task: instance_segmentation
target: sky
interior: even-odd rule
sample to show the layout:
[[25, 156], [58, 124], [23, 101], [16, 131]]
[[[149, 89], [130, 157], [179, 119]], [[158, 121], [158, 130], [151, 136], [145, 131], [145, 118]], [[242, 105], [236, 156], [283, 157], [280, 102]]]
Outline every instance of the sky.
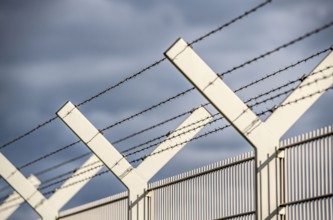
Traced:
[[[88, 0], [31, 0], [27, 1], [11, 0], [0, 0], [0, 143], [6, 143], [52, 117], [67, 100], [77, 104], [113, 85], [164, 57], [163, 53], [180, 37], [190, 42], [229, 21], [262, 2], [258, 0], [251, 1], [229, 0], [142, 1]], [[221, 73], [292, 40], [333, 20], [332, 0], [299, 0], [295, 1], [275, 0], [270, 4], [232, 25], [194, 45], [193, 49], [216, 73]], [[185, 90], [193, 87], [167, 59], [159, 65], [84, 105], [79, 110], [98, 128], [102, 128], [135, 114]], [[187, 144], [151, 181], [158, 180], [253, 150], [250, 146], [232, 127], [223, 131]], [[333, 28], [332, 27], [225, 76], [223, 80], [234, 90], [246, 84], [327, 48], [332, 45]], [[17, 167], [78, 140], [74, 134], [58, 119], [50, 124], [0, 151]], [[198, 106], [207, 102], [196, 90], [104, 132], [105, 137], [112, 142]], [[333, 104], [333, 92], [326, 92], [300, 119], [285, 135], [282, 139], [333, 124], [333, 115], [329, 109]], [[110, 173], [90, 181], [66, 206], [63, 210], [124, 191], [125, 187]], [[324, 58], [324, 54], [237, 94], [243, 101], [308, 73]], [[21, 171], [26, 176], [90, 151], [82, 143], [75, 147], [50, 157]], [[183, 117], [114, 146], [120, 151], [144, 142], [176, 128], [187, 117]], [[42, 181], [79, 166], [88, 158], [84, 158], [39, 177]], [[10, 219], [18, 219], [29, 216], [32, 220], [38, 215], [24, 204]], [[254, 110], [259, 112], [279, 104], [286, 96], [268, 102]], [[223, 120], [203, 129], [200, 134], [228, 123]], [[212, 114], [217, 112], [211, 107], [207, 108]], [[0, 188], [7, 185], [1, 179]], [[5, 196], [9, 191], [1, 192], [0, 197]]]

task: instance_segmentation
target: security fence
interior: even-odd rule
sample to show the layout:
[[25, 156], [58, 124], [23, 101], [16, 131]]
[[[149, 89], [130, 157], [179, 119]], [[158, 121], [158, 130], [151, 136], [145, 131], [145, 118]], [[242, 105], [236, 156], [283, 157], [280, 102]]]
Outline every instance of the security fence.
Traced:
[[[152, 183], [149, 186], [146, 203], [147, 207], [147, 219], [161, 220], [166, 219], [256, 219], [255, 164], [255, 154], [251, 152], [191, 171], [172, 177]], [[282, 141], [278, 150], [283, 153], [278, 180], [280, 181], [279, 188], [281, 198], [279, 207], [281, 211], [280, 215], [282, 219], [298, 220], [309, 219], [330, 219], [333, 215], [333, 153], [332, 144], [333, 140], [332, 125], [324, 128]], [[105, 199], [62, 212], [60, 219], [127, 219], [127, 193], [122, 193]]]

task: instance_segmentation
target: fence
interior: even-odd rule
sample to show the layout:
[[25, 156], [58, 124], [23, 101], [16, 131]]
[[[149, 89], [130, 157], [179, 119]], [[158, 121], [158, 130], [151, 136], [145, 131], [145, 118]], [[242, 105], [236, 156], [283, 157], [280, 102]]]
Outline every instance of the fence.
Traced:
[[[254, 183], [255, 161], [255, 155], [251, 152], [191, 171], [153, 183], [149, 185], [150, 196], [148, 201], [149, 209], [148, 219], [160, 220], [167, 219], [255, 219], [256, 214], [255, 187]], [[281, 164], [280, 186], [281, 198], [280, 208], [285, 208], [285, 214], [282, 218], [293, 220], [314, 219], [330, 219], [333, 215], [333, 151], [332, 147], [333, 137], [332, 126], [331, 126], [282, 141], [279, 150], [284, 152], [284, 158]], [[127, 203], [126, 192], [121, 194], [86, 205], [66, 211], [61, 213], [60, 219], [126, 219], [127, 215], [126, 207]]]
[[285, 150], [285, 202], [281, 205], [286, 208], [286, 215], [290, 220], [313, 219], [331, 219], [333, 215], [333, 165], [332, 161], [333, 157], [332, 140], [333, 142], [332, 126], [329, 126], [322, 129], [301, 135], [300, 136], [283, 141], [280, 148]]

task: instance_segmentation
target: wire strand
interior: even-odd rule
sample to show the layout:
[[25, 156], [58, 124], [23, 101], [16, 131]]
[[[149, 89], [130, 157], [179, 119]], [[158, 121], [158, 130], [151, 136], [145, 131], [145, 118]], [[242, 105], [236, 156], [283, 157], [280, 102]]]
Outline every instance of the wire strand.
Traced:
[[193, 46], [193, 45], [198, 43], [201, 41], [202, 41], [212, 35], [215, 34], [220, 31], [227, 27], [228, 27], [238, 21], [241, 20], [251, 14], [255, 12], [259, 9], [263, 7], [272, 2], [272, 0], [268, 0], [264, 2], [247, 11], [244, 12], [244, 13], [237, 17], [222, 25], [215, 29], [200, 37], [192, 41], [189, 45]]
[[330, 21], [330, 22], [322, 26], [303, 35], [284, 44], [279, 46], [276, 48], [249, 60], [240, 65], [234, 67], [222, 73], [217, 74], [221, 77], [225, 77], [224, 76], [233, 72], [238, 69], [245, 67], [245, 66], [264, 58], [272, 54], [290, 46], [307, 38], [315, 34], [317, 34], [325, 30], [333, 25], [333, 21]]

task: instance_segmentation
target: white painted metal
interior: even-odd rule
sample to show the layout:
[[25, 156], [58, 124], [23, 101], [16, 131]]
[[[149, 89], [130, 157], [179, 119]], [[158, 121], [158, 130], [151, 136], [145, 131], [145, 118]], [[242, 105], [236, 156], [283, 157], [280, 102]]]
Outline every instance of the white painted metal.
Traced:
[[[33, 184], [29, 181], [17, 170], [15, 166], [8, 161], [7, 158], [0, 153], [0, 174], [7, 183], [27, 202], [37, 213], [43, 220], [55, 220], [58, 215], [58, 210], [54, 209], [51, 203], [37, 190]], [[0, 212], [0, 216], [4, 212]]]
[[[243, 201], [235, 198], [236, 202], [226, 203], [222, 203], [224, 199], [223, 195], [230, 192], [230, 195], [235, 195], [233, 185], [225, 185], [223, 179], [228, 181], [232, 175], [236, 181], [248, 173], [250, 177], [242, 183], [238, 188], [245, 189], [252, 185], [246, 193], [247, 197], [246, 204], [252, 204], [254, 195], [254, 186], [250, 183], [254, 181], [255, 176], [248, 172], [255, 168], [254, 164], [254, 155], [252, 152], [210, 165], [149, 184], [148, 193], [154, 196], [151, 198], [154, 205], [154, 210], [150, 219], [159, 220], [167, 219], [184, 220], [218, 219], [245, 213], [250, 213], [240, 217], [234, 217], [233, 219], [254, 219], [254, 207], [250, 206], [246, 209], [239, 210], [238, 208]], [[72, 220], [81, 219], [79, 220], [98, 219], [109, 208], [109, 213], [113, 213], [117, 212], [115, 204], [122, 204], [127, 199], [126, 194], [120, 194], [114, 196], [60, 213], [60, 219]], [[110, 214], [107, 218], [113, 220], [124, 219], [124, 217], [118, 217]], [[217, 202], [208, 205], [208, 200], [212, 198]], [[126, 207], [122, 206], [123, 216], [126, 212]], [[236, 168], [243, 170], [236, 175]], [[221, 212], [229, 208], [228, 212]], [[211, 211], [216, 207], [216, 212]], [[215, 187], [210, 187], [215, 183]], [[247, 169], [240, 169], [242, 167]]]
[[59, 220], [89, 220], [93, 219], [104, 220], [128, 220], [128, 196], [127, 191], [119, 194], [90, 203], [74, 208], [61, 212]]
[[[255, 199], [254, 172], [255, 164], [253, 152], [232, 158], [172, 177], [149, 184], [148, 192], [153, 196], [152, 201], [154, 208], [152, 215], [155, 220], [166, 219], [224, 219], [229, 216], [250, 213], [233, 219], [256, 219], [254, 214], [255, 208]], [[285, 179], [284, 179], [286, 190], [284, 206], [279, 211], [280, 219], [302, 220], [307, 219], [330, 219], [333, 214], [333, 168], [332, 164], [333, 158], [333, 128], [329, 126], [317, 132], [310, 132], [296, 138], [291, 138], [280, 142], [281, 153], [277, 156], [285, 161]], [[95, 219], [108, 209], [110, 213], [117, 213], [117, 207], [111, 203], [116, 203], [117, 199], [126, 200], [126, 193], [121, 196], [115, 196], [70, 210], [61, 213], [61, 219], [78, 219], [82, 220]], [[235, 197], [235, 188], [230, 182], [233, 177], [240, 184], [238, 188], [242, 193], [242, 197]], [[317, 195], [314, 183], [325, 186], [323, 191]], [[303, 172], [302, 179], [295, 185], [295, 177], [299, 176], [299, 172]], [[320, 151], [325, 152], [324, 161], [319, 157], [314, 157], [310, 155], [321, 155]], [[108, 219], [125, 219], [116, 215], [109, 215]], [[298, 189], [306, 186], [306, 190], [298, 194]], [[122, 207], [122, 216], [126, 214], [126, 206]], [[301, 149], [303, 154], [293, 154]], [[208, 199], [212, 199], [212, 205], [208, 204]], [[319, 170], [318, 176], [315, 170]]]
[[[102, 167], [96, 169], [92, 169], [88, 168], [80, 168], [71, 176], [74, 176], [65, 181], [62, 185], [62, 189], [57, 191], [48, 199], [51, 203], [55, 209], [59, 211], [62, 208], [84, 187], [89, 181], [89, 177], [90, 177], [98, 173], [102, 168]], [[87, 167], [87, 165], [91, 164], [96, 163], [100, 160], [94, 155], [87, 160], [86, 161], [81, 167]], [[80, 182], [77, 182], [77, 177], [76, 177], [79, 172], [80, 174]], [[70, 187], [65, 187], [63, 186], [68, 186], [71, 185]], [[75, 182], [75, 184], [71, 183]]]
[[[245, 167], [254, 170], [254, 158], [253, 153], [248, 153], [220, 162], [191, 171], [150, 184], [149, 189], [154, 193], [155, 211], [154, 219], [158, 220], [169, 219], [218, 219], [245, 213], [252, 213], [245, 216], [251, 216], [255, 210], [251, 207], [239, 209], [242, 203], [251, 204], [254, 196], [254, 187], [247, 191], [243, 190], [247, 188], [254, 180], [254, 176], [245, 181], [241, 185], [239, 181], [249, 170], [241, 168]], [[237, 188], [242, 190], [246, 193], [248, 199], [244, 201], [237, 199], [235, 185], [224, 183], [229, 181], [239, 182]], [[229, 201], [225, 200], [225, 194], [228, 194]], [[240, 216], [233, 219], [242, 219]]]
[[286, 218], [298, 220], [307, 219], [330, 219], [333, 214], [332, 210], [333, 198], [333, 177], [332, 179], [333, 169], [332, 163], [333, 157], [333, 148], [332, 141], [333, 139], [332, 126], [329, 126], [322, 129], [307, 133], [281, 142], [280, 148], [285, 150], [285, 160], [286, 164], [285, 173], [286, 194], [285, 196]]
[[[98, 173], [102, 168], [102, 167], [94, 169], [90, 169], [87, 165], [92, 164], [99, 162], [101, 163], [99, 159], [94, 155], [93, 155], [76, 171], [73, 175], [60, 186], [61, 190], [55, 192], [51, 197], [47, 199], [52, 205], [53, 210], [57, 210], [57, 213], [88, 183], [90, 179], [88, 178]], [[5, 219], [11, 216], [19, 207], [24, 201], [20, 202], [20, 200], [15, 200], [16, 205], [9, 208], [5, 208], [5, 211], [0, 212], [1, 219]], [[77, 177], [79, 173], [81, 182], [77, 182]], [[1, 204], [0, 209], [1, 211], [2, 206]], [[55, 219], [56, 217], [52, 218]], [[6, 217], [1, 216], [7, 216]]]
[[[19, 206], [25, 202], [25, 201], [16, 191], [12, 191], [14, 192], [0, 205], [0, 219], [6, 219], [10, 217], [19, 207]], [[38, 179], [38, 178], [33, 175], [31, 175], [26, 179], [37, 189], [41, 182]]]
[[[329, 77], [327, 71], [323, 71], [319, 73], [308, 76], [301, 84], [282, 104], [283, 108], [278, 108], [264, 123], [259, 119], [214, 72], [192, 49], [183, 39], [179, 39], [165, 54], [172, 64], [174, 64], [182, 73], [210, 102], [238, 131], [256, 150], [257, 154], [257, 187], [258, 191], [257, 200], [257, 218], [260, 219], [274, 218], [279, 211], [277, 201], [278, 201], [276, 155], [280, 138], [317, 99], [323, 94], [325, 90], [331, 86], [333, 82], [333, 77]], [[333, 53], [330, 53], [315, 69], [312, 73], [323, 69], [328, 66], [333, 65]], [[288, 104], [307, 96], [307, 98], [294, 104]], [[316, 80], [324, 77], [328, 77], [326, 80]], [[316, 95], [308, 96], [315, 93]]]
[[173, 132], [169, 136], [169, 138], [154, 150], [153, 154], [154, 156], [146, 158], [137, 168], [133, 168], [128, 162], [107, 140], [81, 113], [71, 102], [68, 102], [56, 113], [64, 122], [90, 149], [116, 176], [129, 190], [129, 218], [133, 220], [140, 219], [144, 219], [146, 198], [145, 193], [148, 187], [147, 185], [150, 178], [151, 178], [196, 134], [200, 131], [202, 127], [208, 123], [212, 118], [205, 108], [201, 107], [197, 109]]

